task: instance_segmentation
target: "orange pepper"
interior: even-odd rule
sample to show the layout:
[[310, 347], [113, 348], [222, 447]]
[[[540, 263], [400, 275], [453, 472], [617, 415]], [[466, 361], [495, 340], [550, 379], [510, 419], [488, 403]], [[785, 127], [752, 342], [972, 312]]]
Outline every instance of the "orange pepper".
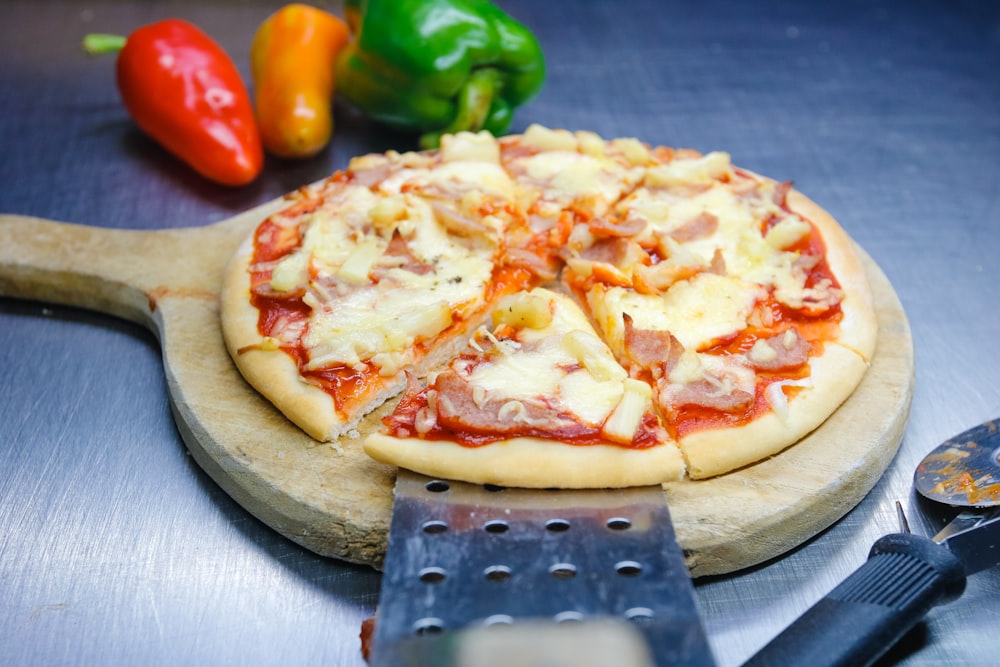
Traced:
[[333, 130], [334, 71], [337, 55], [348, 44], [349, 28], [340, 18], [317, 8], [301, 4], [290, 4], [277, 11], [262, 23], [255, 34], [251, 49], [251, 68], [256, 90], [255, 110], [265, 150], [277, 156], [292, 158], [310, 157], [320, 151], [329, 143]]

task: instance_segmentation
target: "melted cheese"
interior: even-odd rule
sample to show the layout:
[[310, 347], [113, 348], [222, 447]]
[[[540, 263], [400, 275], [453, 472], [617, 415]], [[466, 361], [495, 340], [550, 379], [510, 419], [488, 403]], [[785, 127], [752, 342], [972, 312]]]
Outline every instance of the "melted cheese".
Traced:
[[523, 170], [529, 180], [542, 184], [542, 198], [566, 205], [579, 198], [586, 197], [600, 200], [601, 205], [596, 212], [600, 214], [608, 206], [616, 201], [641, 178], [642, 168], [626, 168], [613, 161], [568, 150], [551, 150], [516, 160], [514, 164], [515, 168]]
[[[633, 210], [649, 222], [646, 239], [658, 232], [669, 234], [700, 215], [708, 213], [718, 219], [718, 226], [712, 233], [678, 244], [690, 265], [692, 256], [703, 266], [709, 266], [717, 248], [721, 251], [729, 275], [773, 289], [778, 300], [794, 308], [802, 307], [805, 297], [805, 272], [796, 267], [797, 253], [784, 250], [807, 236], [812, 227], [796, 215], [787, 215], [770, 200], [768, 191], [757, 197], [738, 196], [731, 188], [716, 184], [704, 191], [684, 196], [648, 188], [638, 189], [620, 208]], [[765, 236], [761, 234], [759, 221], [774, 215], [782, 218]]]
[[559, 406], [577, 417], [582, 423], [595, 426], [603, 423], [622, 401], [627, 373], [620, 367], [607, 347], [592, 331], [583, 312], [565, 297], [543, 289], [508, 297], [502, 313], [517, 313], [524, 310], [537, 311], [539, 298], [547, 303], [551, 318], [547, 325], [540, 328], [531, 326], [517, 330], [516, 337], [521, 344], [474, 367], [467, 380], [485, 397], [494, 400], [537, 401], [539, 396], [546, 396], [558, 402]]
[[408, 352], [417, 341], [431, 338], [445, 329], [452, 322], [452, 310], [448, 301], [432, 291], [420, 289], [402, 289], [387, 291], [368, 288], [351, 292], [315, 312], [309, 322], [303, 341], [309, 352], [308, 368], [316, 369], [334, 365], [356, 366], [362, 362], [371, 360], [376, 354]]
[[701, 183], [709, 183], [729, 174], [731, 170], [730, 156], [723, 152], [712, 152], [700, 157], [689, 159], [676, 159], [661, 165], [650, 167], [647, 171], [645, 183], [651, 187], [674, 186], [680, 185], [684, 186]]
[[709, 273], [700, 273], [690, 279], [677, 282], [661, 295], [640, 294], [625, 288], [616, 287], [589, 292], [588, 301], [598, 322], [608, 337], [616, 342], [620, 350], [624, 335], [623, 312], [631, 315], [635, 328], [668, 331], [676, 337], [685, 348], [702, 349], [723, 338], [742, 331], [755, 304], [764, 294], [759, 286], [736, 277], [720, 276]]
[[[355, 367], [364, 362], [373, 362], [385, 374], [393, 373], [413, 362], [414, 344], [433, 338], [481, 302], [492, 275], [496, 244], [491, 238], [461, 239], [451, 235], [438, 221], [429, 202], [413, 194], [376, 194], [367, 187], [346, 185], [309, 218], [301, 247], [277, 264], [272, 273], [271, 287], [282, 292], [309, 285], [306, 301], [313, 309], [301, 340], [309, 356], [308, 369], [332, 366]], [[482, 185], [480, 179], [499, 170], [504, 178], [495, 180], [500, 188], [511, 188], [509, 179], [496, 163], [455, 161], [443, 166], [437, 176], [450, 184], [464, 178]], [[394, 232], [402, 235], [407, 256], [385, 255]], [[407, 180], [431, 173], [427, 169], [403, 167], [397, 171]], [[402, 184], [382, 184], [392, 192]], [[474, 165], [466, 175], [460, 175], [467, 165]]]

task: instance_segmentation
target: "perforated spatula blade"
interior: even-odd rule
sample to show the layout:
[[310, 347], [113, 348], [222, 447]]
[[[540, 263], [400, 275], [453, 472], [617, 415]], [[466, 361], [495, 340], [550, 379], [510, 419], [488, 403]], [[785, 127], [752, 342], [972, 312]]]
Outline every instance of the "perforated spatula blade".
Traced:
[[[559, 646], [579, 649], [588, 643], [582, 638], [604, 637], [595, 647], [617, 642], [635, 649], [635, 665], [713, 665], [683, 554], [677, 545], [662, 488], [650, 487], [617, 490], [549, 491], [488, 487], [434, 479], [402, 471], [397, 478], [393, 516], [374, 635], [372, 661], [374, 667], [409, 665], [462, 666], [463, 635], [481, 644], [491, 636], [502, 636], [496, 656], [527, 665], [524, 642], [506, 640], [529, 637], [538, 656]], [[572, 663], [578, 667], [603, 663], [594, 651], [576, 650]], [[619, 652], [615, 664], [630, 667], [627, 652]]]

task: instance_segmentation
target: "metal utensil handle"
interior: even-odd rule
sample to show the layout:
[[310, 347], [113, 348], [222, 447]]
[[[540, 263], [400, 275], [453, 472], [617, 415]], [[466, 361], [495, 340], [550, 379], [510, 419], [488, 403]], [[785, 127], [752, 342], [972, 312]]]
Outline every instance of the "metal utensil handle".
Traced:
[[812, 667], [870, 665], [882, 655], [934, 606], [957, 599], [964, 591], [966, 580], [965, 568], [948, 549], [926, 538], [910, 534], [890, 534], [876, 541], [869, 555], [869, 560], [745, 663], [745, 667], [808, 665]]

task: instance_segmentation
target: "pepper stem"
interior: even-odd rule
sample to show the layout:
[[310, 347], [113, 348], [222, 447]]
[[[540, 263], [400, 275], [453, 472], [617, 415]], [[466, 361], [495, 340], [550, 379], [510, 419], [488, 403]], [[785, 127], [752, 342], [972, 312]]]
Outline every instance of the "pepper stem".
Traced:
[[500, 73], [496, 68], [488, 67], [473, 70], [465, 84], [458, 94], [456, 115], [452, 122], [444, 129], [423, 134], [420, 138], [420, 147], [428, 149], [439, 147], [441, 135], [465, 131], [480, 131], [485, 124], [500, 82]]
[[117, 53], [124, 47], [127, 38], [120, 35], [97, 33], [87, 34], [83, 39], [82, 44], [84, 51], [91, 55], [101, 55], [109, 53]]

